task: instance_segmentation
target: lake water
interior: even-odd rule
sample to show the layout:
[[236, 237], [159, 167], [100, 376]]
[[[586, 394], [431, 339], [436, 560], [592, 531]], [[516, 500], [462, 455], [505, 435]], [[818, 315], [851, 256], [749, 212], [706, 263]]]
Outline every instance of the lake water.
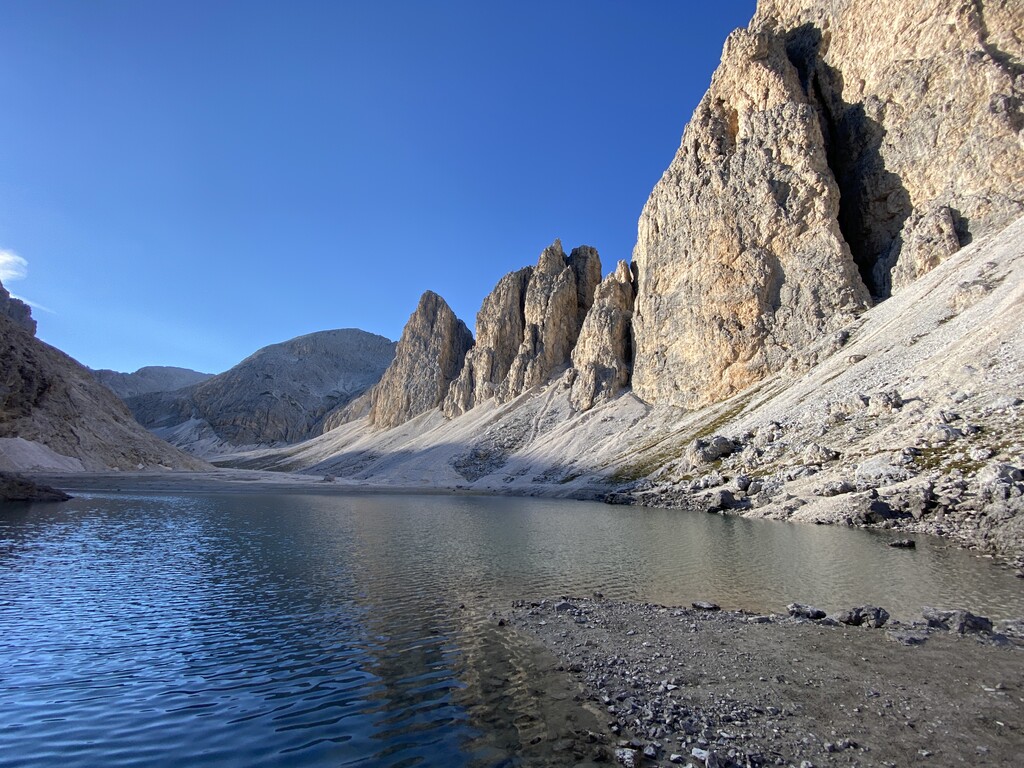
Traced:
[[710, 598], [726, 607], [779, 612], [793, 599], [833, 610], [871, 602], [907, 619], [919, 615], [922, 605], [963, 606], [994, 618], [1024, 616], [1023, 583], [990, 562], [923, 536], [914, 551], [889, 549], [885, 535], [863, 531], [561, 501], [460, 496], [254, 495], [84, 496], [63, 504], [10, 505], [0, 510], [0, 766], [257, 765], [404, 766], [510, 765], [567, 762], [559, 740], [589, 717], [545, 667], [547, 659], [489, 617], [515, 599], [603, 593], [604, 597], [675, 604]]

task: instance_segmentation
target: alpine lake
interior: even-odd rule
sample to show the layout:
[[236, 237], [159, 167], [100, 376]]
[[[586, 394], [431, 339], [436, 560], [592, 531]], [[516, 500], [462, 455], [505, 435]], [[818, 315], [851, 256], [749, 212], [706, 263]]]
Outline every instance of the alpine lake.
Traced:
[[890, 549], [886, 533], [580, 502], [479, 496], [310, 493], [86, 494], [61, 504], [5, 505], [0, 519], [0, 766], [481, 766], [543, 763], [529, 745], [561, 738], [588, 721], [567, 680], [553, 673], [550, 658], [494, 618], [513, 601], [601, 593], [608, 599], [682, 605], [704, 598], [731, 609], [781, 613], [794, 600], [834, 611], [865, 603], [883, 606], [896, 618], [919, 618], [922, 606], [962, 607], [994, 619], [1024, 616], [1024, 589], [1008, 570], [946, 542], [918, 535], [916, 550]]

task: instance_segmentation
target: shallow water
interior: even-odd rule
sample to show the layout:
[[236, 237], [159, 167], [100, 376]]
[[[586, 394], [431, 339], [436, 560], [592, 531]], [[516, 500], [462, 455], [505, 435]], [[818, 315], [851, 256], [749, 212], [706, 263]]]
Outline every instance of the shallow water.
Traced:
[[[513, 599], [601, 592], [608, 598], [679, 604], [703, 597], [733, 608], [780, 612], [789, 601], [810, 602], [831, 610], [871, 602], [909, 619], [924, 605], [963, 606], [992, 617], [1024, 616], [1022, 583], [989, 562], [922, 536], [915, 551], [890, 549], [881, 533], [572, 502], [478, 496], [255, 495], [90, 496], [59, 505], [8, 506], [0, 514], [0, 766], [27, 765], [478, 765], [534, 763], [530, 741], [549, 743], [584, 723], [585, 715], [566, 700], [563, 712], [541, 711], [535, 695], [541, 660], [487, 616]], [[555, 707], [567, 694], [548, 689]]]

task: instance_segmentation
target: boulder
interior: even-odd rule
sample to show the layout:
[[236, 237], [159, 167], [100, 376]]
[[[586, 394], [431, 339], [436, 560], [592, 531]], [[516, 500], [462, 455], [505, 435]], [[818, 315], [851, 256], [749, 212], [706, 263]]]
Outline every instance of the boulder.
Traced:
[[64, 492], [42, 484], [38, 484], [18, 474], [6, 472], [0, 472], [0, 501], [66, 501], [73, 497]]
[[818, 620], [826, 618], [826, 612], [816, 607], [798, 603], [791, 603], [786, 606], [790, 616], [797, 618], [803, 618], [813, 620]]
[[924, 617], [930, 627], [951, 631], [958, 634], [992, 632], [992, 621], [985, 617], [975, 615], [967, 610], [961, 609], [943, 610], [930, 607], [926, 607], [923, 611]]
[[867, 605], [850, 609], [841, 613], [836, 616], [836, 620], [841, 623], [853, 626], [860, 626], [864, 625], [874, 628], [880, 628], [885, 625], [889, 618], [889, 614], [885, 609], [874, 606]]

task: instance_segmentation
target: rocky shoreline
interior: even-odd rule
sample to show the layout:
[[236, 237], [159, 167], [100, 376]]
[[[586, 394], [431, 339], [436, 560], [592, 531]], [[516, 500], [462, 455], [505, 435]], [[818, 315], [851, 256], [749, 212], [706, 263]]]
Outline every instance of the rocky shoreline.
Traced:
[[599, 597], [517, 602], [496, 620], [545, 646], [557, 659], [557, 668], [576, 678], [586, 705], [605, 719], [607, 734], [589, 734], [591, 760], [631, 766], [711, 766], [932, 765], [1016, 765], [1024, 745], [1024, 620], [993, 622], [966, 612], [925, 609], [922, 620], [909, 623], [890, 621], [883, 608], [864, 606], [830, 617], [810, 606], [790, 605], [788, 616], [723, 611], [711, 602], [684, 608], [607, 601]]
[[18, 474], [0, 471], [0, 502], [48, 502], [53, 501], [57, 502], [69, 500], [71, 496], [64, 492], [48, 485], [35, 482]]

